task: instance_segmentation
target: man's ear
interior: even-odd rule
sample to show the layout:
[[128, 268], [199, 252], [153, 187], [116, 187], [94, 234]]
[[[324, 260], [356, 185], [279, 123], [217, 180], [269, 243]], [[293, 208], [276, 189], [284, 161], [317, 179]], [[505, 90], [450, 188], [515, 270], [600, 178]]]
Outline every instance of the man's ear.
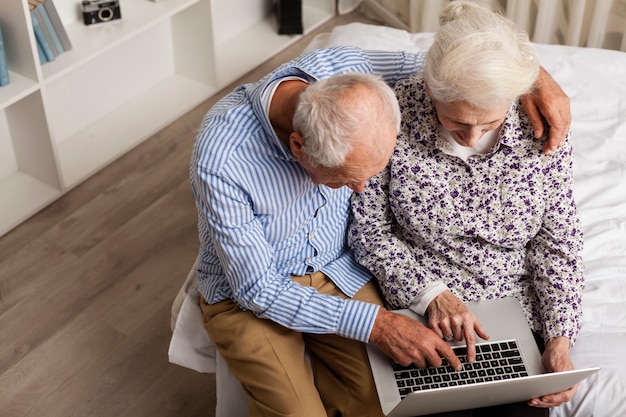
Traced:
[[294, 130], [289, 136], [289, 141], [290, 149], [293, 155], [299, 160], [301, 159], [304, 142], [303, 138], [300, 132]]

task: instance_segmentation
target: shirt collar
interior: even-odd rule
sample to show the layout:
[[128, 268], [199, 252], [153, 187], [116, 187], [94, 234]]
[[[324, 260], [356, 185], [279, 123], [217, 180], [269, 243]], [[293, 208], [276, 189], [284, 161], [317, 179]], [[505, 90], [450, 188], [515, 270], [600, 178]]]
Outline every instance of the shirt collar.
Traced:
[[288, 160], [295, 160], [289, 149], [280, 141], [271, 125], [267, 114], [263, 105], [262, 98], [264, 92], [273, 82], [282, 78], [295, 77], [301, 78], [307, 82], [315, 81], [315, 78], [298, 67], [293, 65], [289, 66], [284, 65], [272, 73], [266, 76], [257, 83], [249, 88], [246, 88], [246, 92], [256, 118], [260, 121], [261, 125], [266, 137], [270, 138], [272, 144], [282, 157]]

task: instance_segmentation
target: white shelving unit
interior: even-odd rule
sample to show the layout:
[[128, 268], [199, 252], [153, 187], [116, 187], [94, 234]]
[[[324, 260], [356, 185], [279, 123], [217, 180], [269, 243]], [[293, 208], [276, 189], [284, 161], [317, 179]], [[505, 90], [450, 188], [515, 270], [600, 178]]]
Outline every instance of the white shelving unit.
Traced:
[[[11, 84], [0, 88], [0, 236], [5, 233], [126, 152], [196, 106], [220, 89], [295, 41], [299, 36], [277, 35], [278, 27], [271, 0], [120, 0], [122, 19], [86, 27], [81, 21], [80, 0], [53, 0], [74, 48], [42, 66], [39, 62], [34, 34], [26, 0], [1, 0], [0, 5], [0, 20], [9, 66]], [[304, 33], [309, 32], [335, 15], [335, 0], [303, 0]]]

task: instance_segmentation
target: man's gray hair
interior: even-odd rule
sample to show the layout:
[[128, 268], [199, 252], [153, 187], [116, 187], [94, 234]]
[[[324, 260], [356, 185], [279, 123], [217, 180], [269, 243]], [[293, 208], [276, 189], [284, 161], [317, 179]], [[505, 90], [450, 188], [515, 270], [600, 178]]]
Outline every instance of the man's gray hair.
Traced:
[[424, 67], [424, 77], [433, 99], [445, 103], [451, 103], [457, 101], [465, 101], [479, 108], [489, 108], [504, 102], [510, 103], [531, 90], [539, 74], [539, 63], [534, 49], [529, 41], [528, 34], [517, 27], [512, 21], [482, 5], [467, 1], [454, 1], [444, 8], [440, 15], [440, 28], [435, 37], [434, 42], [427, 54]]
[[[364, 129], [375, 125], [376, 131], [391, 127], [398, 131], [400, 126], [400, 109], [394, 92], [377, 74], [347, 73], [320, 80], [308, 86], [300, 96], [293, 120], [293, 128], [300, 132], [304, 140], [303, 148], [314, 166], [333, 168], [342, 165], [355, 144], [363, 138]], [[369, 105], [364, 106], [354, 102], [354, 92], [363, 87], [366, 94], [359, 96]]]

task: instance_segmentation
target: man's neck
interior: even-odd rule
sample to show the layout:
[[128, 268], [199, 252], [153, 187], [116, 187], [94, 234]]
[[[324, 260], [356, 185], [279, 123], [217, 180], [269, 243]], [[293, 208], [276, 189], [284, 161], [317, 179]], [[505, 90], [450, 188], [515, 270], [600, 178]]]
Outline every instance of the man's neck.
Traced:
[[300, 95], [308, 85], [306, 82], [298, 80], [289, 80], [281, 83], [275, 91], [270, 105], [269, 116], [269, 120], [275, 132], [280, 140], [289, 148], [289, 135], [294, 131], [292, 122], [298, 101]]

